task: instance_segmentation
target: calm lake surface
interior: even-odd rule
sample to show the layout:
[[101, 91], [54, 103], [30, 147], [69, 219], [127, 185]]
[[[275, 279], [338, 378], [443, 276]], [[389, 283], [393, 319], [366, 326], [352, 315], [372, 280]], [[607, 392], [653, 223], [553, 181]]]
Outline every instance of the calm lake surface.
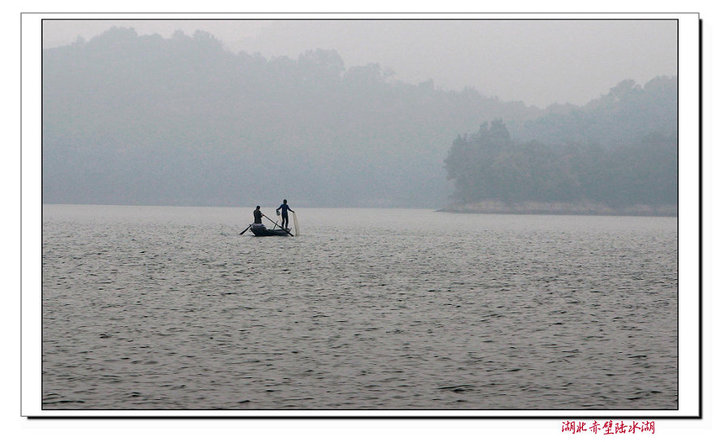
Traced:
[[43, 216], [43, 408], [50, 409], [674, 409], [678, 406], [677, 359], [677, 218], [451, 214], [422, 210], [378, 209], [297, 209], [300, 237], [254, 237], [250, 231], [239, 235], [252, 220], [251, 208], [199, 208], [45, 205]]

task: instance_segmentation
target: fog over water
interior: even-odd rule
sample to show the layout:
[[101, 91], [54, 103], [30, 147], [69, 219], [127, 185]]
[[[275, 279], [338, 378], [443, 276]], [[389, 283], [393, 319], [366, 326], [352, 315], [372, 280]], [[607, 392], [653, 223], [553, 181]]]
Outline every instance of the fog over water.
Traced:
[[[671, 20], [622, 21], [522, 20], [403, 21], [310, 20], [263, 22], [233, 21], [212, 22], [60, 21], [44, 21], [43, 82], [43, 199], [45, 203], [223, 206], [248, 206], [279, 198], [314, 207], [398, 207], [437, 208], [497, 201], [519, 205], [558, 203], [602, 208], [594, 213], [655, 213], [672, 214], [676, 203], [677, 125], [676, 22]], [[497, 142], [483, 135], [488, 124], [502, 128], [503, 139]], [[241, 43], [229, 43], [234, 28]]]
[[[677, 20], [552, 20], [198, 20], [44, 20], [42, 63], [42, 258], [43, 408], [48, 409], [592, 409], [675, 410], [678, 405], [678, 264], [677, 260], [678, 134]], [[301, 236], [261, 238], [246, 230], [256, 204], [269, 216], [285, 197], [300, 218]]]

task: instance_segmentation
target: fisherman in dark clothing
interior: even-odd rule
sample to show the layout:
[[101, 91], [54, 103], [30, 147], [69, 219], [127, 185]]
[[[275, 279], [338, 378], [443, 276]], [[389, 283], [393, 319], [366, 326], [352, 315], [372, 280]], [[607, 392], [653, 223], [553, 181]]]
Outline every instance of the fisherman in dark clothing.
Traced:
[[289, 221], [288, 216], [288, 211], [294, 212], [293, 210], [289, 208], [288, 204], [286, 199], [283, 199], [283, 204], [276, 209], [276, 212], [282, 210], [282, 222], [281, 222], [283, 230], [287, 230], [288, 228]]
[[262, 217], [263, 215], [261, 211], [260, 210], [260, 206], [257, 206], [254, 212], [253, 211], [254, 219], [254, 223], [257, 224], [262, 224]]

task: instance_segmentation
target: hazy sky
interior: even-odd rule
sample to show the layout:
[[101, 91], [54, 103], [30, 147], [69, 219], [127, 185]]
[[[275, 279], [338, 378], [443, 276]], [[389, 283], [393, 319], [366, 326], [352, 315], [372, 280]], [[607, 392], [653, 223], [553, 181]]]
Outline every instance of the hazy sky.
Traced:
[[140, 34], [158, 34], [168, 37], [178, 29], [189, 35], [200, 29], [213, 34], [231, 51], [259, 52], [267, 57], [288, 56], [292, 58], [309, 49], [336, 49], [344, 59], [346, 67], [376, 63], [394, 72], [396, 79], [413, 83], [433, 79], [437, 87], [448, 90], [460, 90], [468, 85], [486, 96], [496, 96], [502, 100], [516, 100], [543, 107], [553, 103], [583, 104], [599, 96], [624, 79], [632, 79], [642, 84], [659, 75], [677, 75], [677, 33], [675, 20], [336, 20], [82, 20], [45, 20], [43, 33], [45, 48], [72, 43], [79, 35], [87, 40], [113, 26], [132, 27]]

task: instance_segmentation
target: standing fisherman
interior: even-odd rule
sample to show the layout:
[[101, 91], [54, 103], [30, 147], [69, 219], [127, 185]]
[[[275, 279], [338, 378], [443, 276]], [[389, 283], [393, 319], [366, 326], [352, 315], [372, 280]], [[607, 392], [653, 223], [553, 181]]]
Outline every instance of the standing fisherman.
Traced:
[[284, 230], [287, 230], [288, 228], [289, 221], [288, 216], [288, 211], [292, 212], [294, 213], [295, 212], [291, 209], [289, 207], [286, 199], [284, 199], [282, 204], [276, 209], [276, 212], [282, 210], [282, 219], [281, 223]]

